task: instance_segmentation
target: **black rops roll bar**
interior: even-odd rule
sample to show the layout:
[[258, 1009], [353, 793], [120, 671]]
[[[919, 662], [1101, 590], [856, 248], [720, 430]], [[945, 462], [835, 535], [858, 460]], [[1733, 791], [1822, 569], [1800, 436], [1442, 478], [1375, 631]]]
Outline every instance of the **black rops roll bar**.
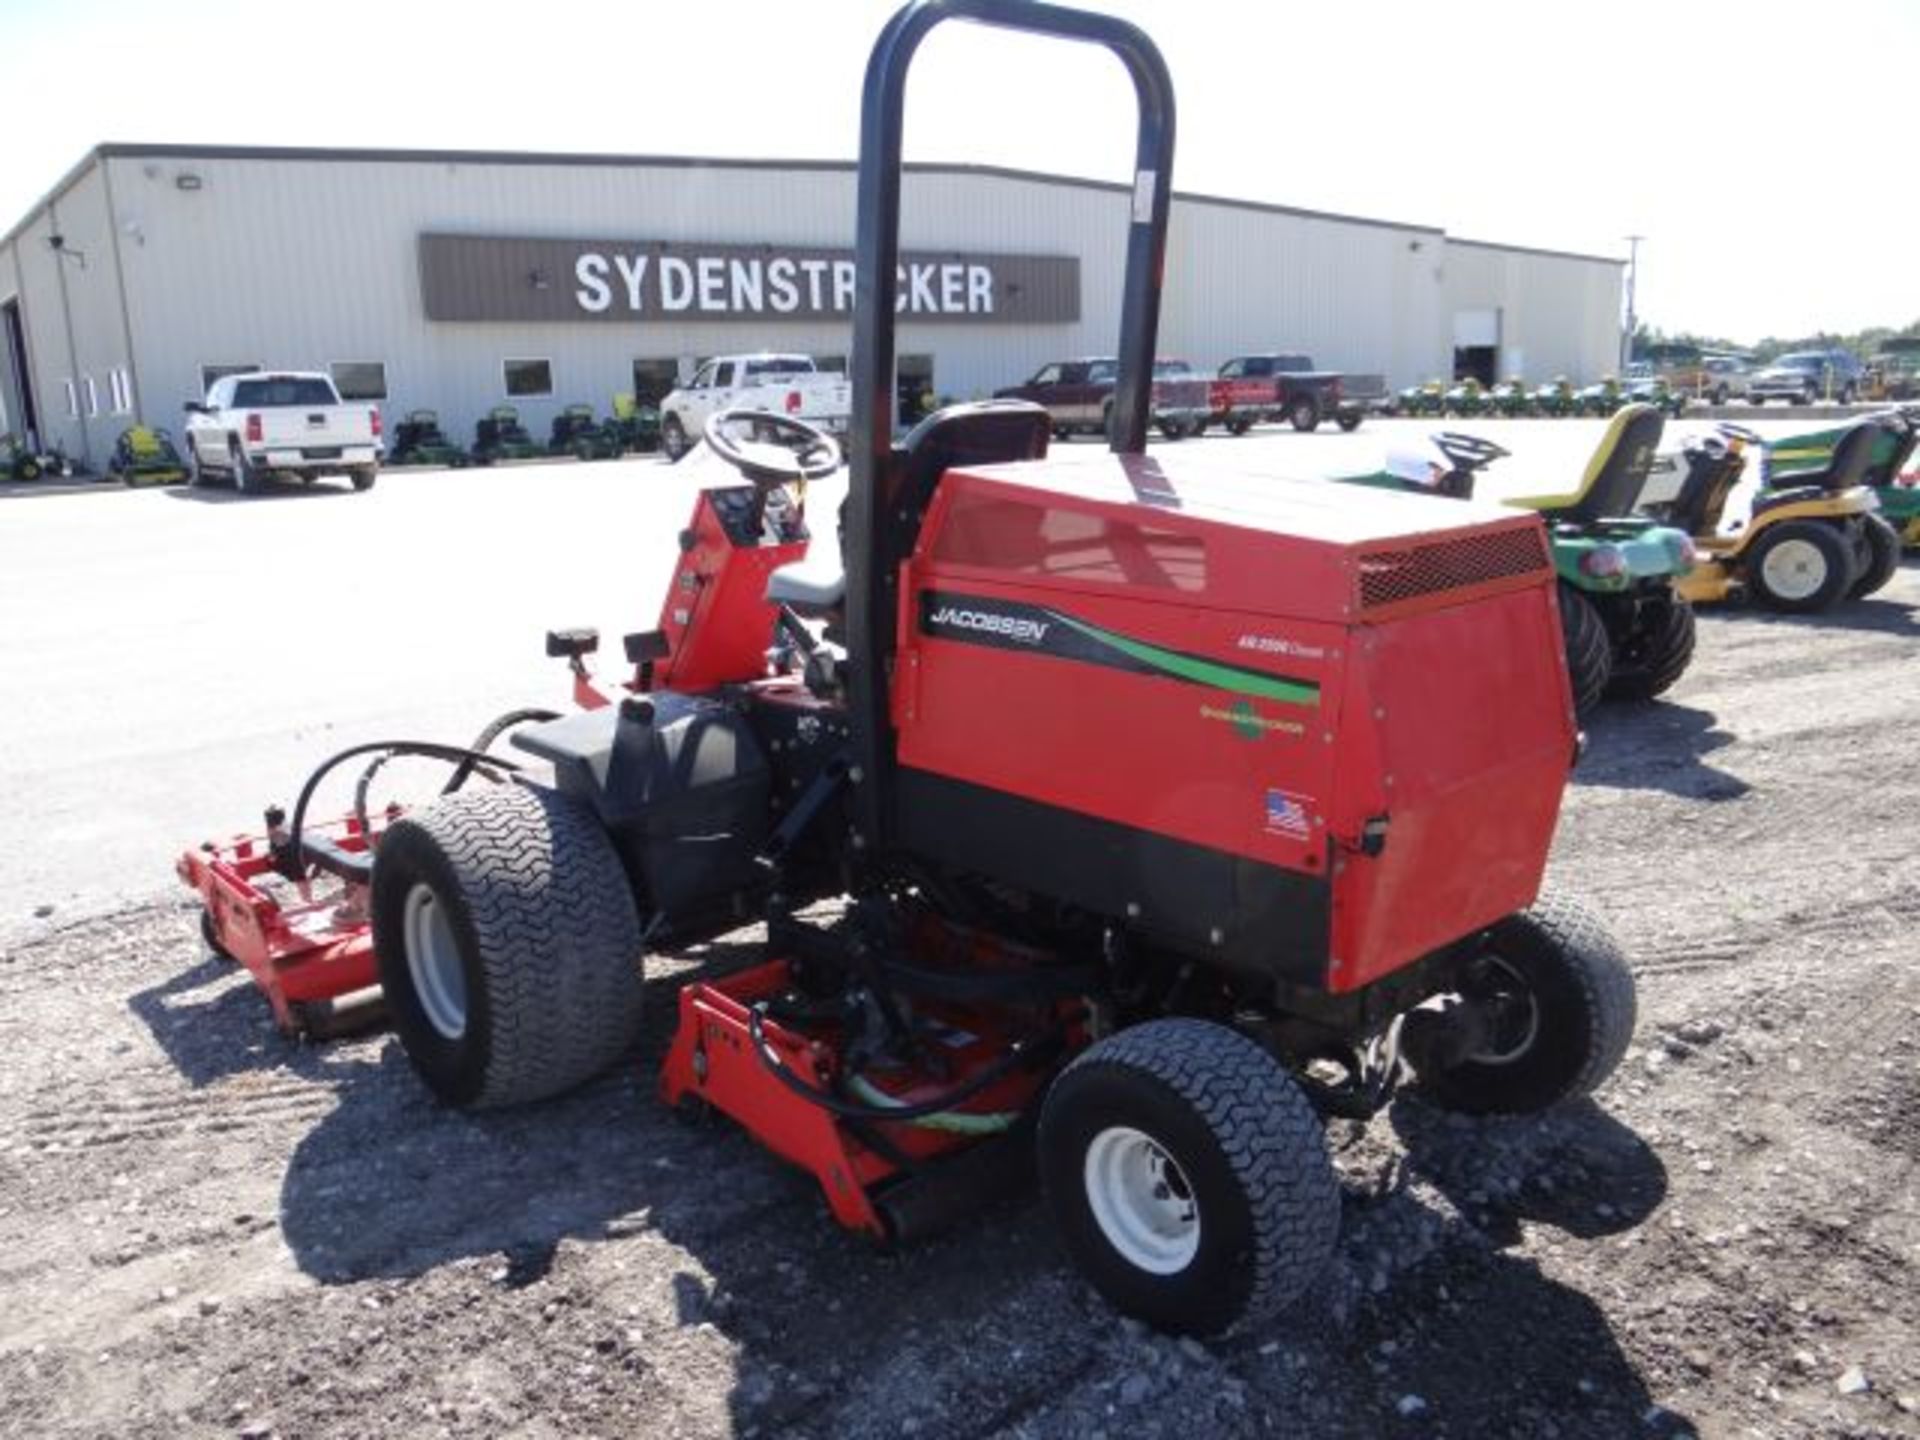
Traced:
[[853, 808], [856, 834], [870, 852], [884, 845], [891, 822], [885, 801], [891, 778], [885, 646], [895, 621], [881, 564], [881, 489], [893, 449], [895, 339], [904, 88], [914, 53], [933, 27], [952, 19], [1106, 46], [1124, 63], [1135, 85], [1139, 116], [1118, 354], [1119, 370], [1112, 415], [1111, 447], [1117, 453], [1142, 453], [1146, 440], [1168, 218], [1176, 110], [1170, 77], [1160, 51], [1140, 28], [1117, 18], [1029, 0], [914, 0], [890, 20], [871, 51], [863, 91], [856, 225], [856, 275], [851, 372], [850, 484], [844, 540], [852, 718], [857, 778]]

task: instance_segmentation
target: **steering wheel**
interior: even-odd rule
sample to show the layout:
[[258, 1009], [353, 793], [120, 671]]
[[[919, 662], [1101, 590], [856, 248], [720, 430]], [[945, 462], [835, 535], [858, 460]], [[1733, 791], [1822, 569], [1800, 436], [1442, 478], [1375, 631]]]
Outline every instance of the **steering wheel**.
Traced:
[[784, 414], [736, 408], [713, 413], [704, 424], [704, 439], [715, 455], [734, 467], [758, 487], [782, 486], [826, 478], [841, 466], [841, 447], [832, 436], [812, 425]]

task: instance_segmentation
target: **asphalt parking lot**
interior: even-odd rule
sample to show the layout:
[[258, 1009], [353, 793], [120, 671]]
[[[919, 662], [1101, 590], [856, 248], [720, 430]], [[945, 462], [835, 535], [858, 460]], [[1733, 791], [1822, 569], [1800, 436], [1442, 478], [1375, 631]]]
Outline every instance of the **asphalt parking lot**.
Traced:
[[[246, 979], [207, 956], [170, 864], [184, 843], [250, 826], [324, 754], [365, 739], [461, 738], [511, 704], [564, 704], [566, 672], [540, 651], [546, 625], [597, 623], [609, 637], [650, 622], [690, 496], [671, 466], [645, 461], [387, 475], [369, 496], [316, 489], [245, 502], [220, 492], [90, 490], [0, 500], [1, 781], [9, 798], [0, 882], [0, 1434], [43, 1436], [789, 1435], [886, 1437], [1299, 1436], [1920, 1436], [1920, 1212], [1920, 974], [1912, 965], [1920, 818], [1911, 721], [1920, 705], [1920, 560], [1875, 598], [1823, 619], [1707, 614], [1694, 667], [1662, 704], [1598, 711], [1557, 834], [1550, 879], [1604, 915], [1634, 965], [1641, 1001], [1636, 1043], [1596, 1100], [1531, 1121], [1465, 1120], [1403, 1097], [1369, 1127], [1333, 1122], [1343, 1240], [1323, 1282], [1283, 1324], [1213, 1345], [1167, 1339], [1120, 1320], [1076, 1278], [1035, 1204], [1000, 1206], [926, 1246], [878, 1255], [830, 1225], [816, 1187], [725, 1125], [684, 1127], [656, 1101], [651, 1082], [683, 975], [754, 955], [751, 933], [648, 962], [649, 1034], [638, 1062], [554, 1103], [473, 1117], [432, 1105], [388, 1034], [314, 1047], [282, 1041]], [[1432, 427], [1399, 422], [1184, 442], [1274, 472], [1363, 469]], [[1601, 422], [1474, 422], [1514, 451], [1490, 491], [1557, 489], [1583, 465]]]

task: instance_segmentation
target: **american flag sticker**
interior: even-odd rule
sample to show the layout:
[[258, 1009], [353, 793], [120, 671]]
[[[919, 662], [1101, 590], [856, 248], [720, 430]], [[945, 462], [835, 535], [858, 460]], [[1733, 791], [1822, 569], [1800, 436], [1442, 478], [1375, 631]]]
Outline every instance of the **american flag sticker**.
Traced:
[[1265, 807], [1265, 823], [1267, 832], [1304, 840], [1309, 835], [1310, 822], [1305, 797], [1270, 787], [1266, 792]]

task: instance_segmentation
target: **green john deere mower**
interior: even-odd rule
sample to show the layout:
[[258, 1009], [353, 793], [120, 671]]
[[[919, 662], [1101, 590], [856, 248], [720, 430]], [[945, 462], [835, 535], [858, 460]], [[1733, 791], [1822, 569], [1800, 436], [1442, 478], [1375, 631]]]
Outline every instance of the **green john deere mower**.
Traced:
[[[1648, 405], [1629, 405], [1615, 415], [1575, 489], [1562, 493], [1508, 499], [1502, 503], [1538, 512], [1546, 522], [1559, 583], [1558, 594], [1569, 679], [1576, 710], [1585, 713], [1603, 698], [1648, 701], [1668, 690], [1686, 670], [1696, 645], [1692, 608], [1676, 587], [1693, 564], [1694, 545], [1684, 532], [1632, 513], [1645, 485], [1663, 426], [1661, 414]], [[1384, 470], [1341, 478], [1346, 481], [1472, 499], [1478, 471], [1511, 452], [1484, 438], [1448, 432], [1430, 437], [1431, 451], [1395, 454]]]
[[160, 428], [136, 425], [124, 430], [117, 439], [108, 464], [109, 471], [129, 487], [180, 483], [188, 479], [188, 472], [169, 432]]
[[503, 461], [545, 458], [547, 451], [534, 441], [520, 420], [517, 409], [509, 404], [493, 407], [476, 425], [476, 436], [472, 451], [474, 461], [482, 466]]
[[1858, 482], [1873, 490], [1881, 516], [1907, 547], [1920, 547], [1920, 471], [1909, 467], [1920, 444], [1920, 405], [1903, 405], [1831, 428], [1793, 435], [1775, 441], [1766, 449], [1766, 484], [1782, 488], [1829, 469], [1835, 449], [1853, 424], [1870, 423], [1879, 429]]
[[384, 463], [390, 467], [427, 466], [464, 467], [470, 462], [467, 453], [447, 438], [442, 429], [436, 412], [428, 409], [411, 410], [395, 427], [392, 448]]

